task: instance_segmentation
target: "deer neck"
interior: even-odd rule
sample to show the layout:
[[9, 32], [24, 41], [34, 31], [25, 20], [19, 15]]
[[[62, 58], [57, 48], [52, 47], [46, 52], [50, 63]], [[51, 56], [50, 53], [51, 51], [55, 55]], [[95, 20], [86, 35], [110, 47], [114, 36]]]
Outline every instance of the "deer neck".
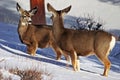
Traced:
[[53, 19], [53, 33], [56, 40], [57, 42], [59, 40], [61, 36], [64, 31], [63, 19], [61, 18], [56, 18], [58, 19]]
[[28, 25], [27, 21], [21, 18], [20, 18], [18, 26], [18, 32], [21, 38], [22, 38], [22, 37], [27, 30], [28, 26]]

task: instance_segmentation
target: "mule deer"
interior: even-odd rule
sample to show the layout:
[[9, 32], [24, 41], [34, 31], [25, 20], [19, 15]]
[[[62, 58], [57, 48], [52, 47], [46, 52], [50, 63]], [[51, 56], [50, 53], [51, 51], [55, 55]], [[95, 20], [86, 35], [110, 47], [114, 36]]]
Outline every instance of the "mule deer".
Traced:
[[[62, 50], [61, 52], [61, 50], [56, 44], [53, 38], [51, 26], [47, 25], [32, 25], [30, 20], [31, 20], [31, 17], [37, 12], [37, 8], [35, 8], [29, 11], [27, 11], [20, 7], [20, 6], [17, 2], [16, 7], [17, 9], [20, 14], [20, 18], [18, 26], [18, 31], [19, 37], [22, 43], [26, 44], [27, 46], [27, 53], [29, 53], [31, 55], [35, 55], [36, 51], [38, 47], [40, 48], [44, 48], [50, 46], [53, 48], [56, 53], [57, 57], [57, 59], [60, 59], [61, 55], [63, 52]], [[69, 59], [69, 58], [67, 54], [64, 54], [63, 54], [68, 61]], [[64, 52], [65, 53], [65, 50]]]
[[108, 58], [108, 56], [110, 52], [110, 50], [112, 50], [114, 46], [116, 41], [115, 38], [115, 37], [108, 33], [102, 30], [93, 31], [85, 30], [76, 30], [68, 29], [64, 28], [63, 19], [64, 14], [69, 12], [71, 8], [71, 6], [68, 7], [62, 10], [55, 10], [48, 2], [47, 7], [48, 11], [52, 13], [53, 30], [53, 34], [57, 44], [61, 49], [66, 51], [70, 53], [70, 54], [72, 65], [75, 71], [79, 71], [80, 70], [79, 63], [78, 56], [82, 56], [93, 55], [93, 54], [97, 56], [99, 59], [104, 65], [104, 71], [103, 75], [106, 76], [108, 75], [108, 72], [110, 68], [111, 63], [110, 62]]

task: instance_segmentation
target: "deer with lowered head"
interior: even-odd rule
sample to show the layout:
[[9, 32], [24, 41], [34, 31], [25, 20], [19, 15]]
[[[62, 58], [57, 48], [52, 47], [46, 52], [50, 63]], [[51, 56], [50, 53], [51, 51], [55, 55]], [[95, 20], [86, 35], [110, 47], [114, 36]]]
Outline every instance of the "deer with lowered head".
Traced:
[[27, 48], [27, 53], [31, 55], [35, 55], [36, 53], [37, 48], [39, 47], [40, 48], [44, 48], [49, 47], [49, 46], [53, 48], [53, 50], [56, 52], [57, 58], [58, 61], [61, 57], [61, 54], [63, 54], [68, 61], [69, 59], [69, 58], [66, 52], [65, 51], [63, 52], [57, 45], [54, 40], [54, 38], [52, 34], [52, 30], [50, 25], [35, 25], [31, 24], [31, 17], [37, 12], [37, 8], [36, 7], [29, 11], [27, 11], [22, 8], [21, 7], [17, 2], [16, 7], [18, 12], [20, 13], [20, 17], [18, 27], [18, 31], [19, 37], [22, 43], [26, 44]]
[[99, 60], [103, 63], [104, 67], [104, 71], [103, 76], [108, 76], [108, 72], [110, 69], [111, 63], [108, 58], [108, 56], [110, 52], [113, 48], [115, 44], [116, 41], [114, 36], [110, 34], [109, 33], [102, 30], [91, 31], [87, 30], [76, 30], [64, 28], [63, 18], [64, 14], [68, 13], [70, 11], [71, 7], [72, 6], [70, 6], [66, 8], [61, 10], [58, 10], [54, 9], [48, 2], [47, 7], [48, 11], [52, 13], [52, 17], [53, 27], [52, 29], [53, 35], [58, 46], [63, 50], [69, 53], [70, 55], [73, 68], [75, 71], [79, 71], [80, 70], [79, 61], [79, 56], [96, 55], [96, 58], [97, 56]]

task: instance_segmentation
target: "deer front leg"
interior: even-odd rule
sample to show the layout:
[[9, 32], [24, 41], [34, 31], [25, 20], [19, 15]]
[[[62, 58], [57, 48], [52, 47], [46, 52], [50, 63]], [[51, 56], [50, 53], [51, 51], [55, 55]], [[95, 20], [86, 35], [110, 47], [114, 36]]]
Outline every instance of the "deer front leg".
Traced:
[[80, 67], [79, 56], [77, 56], [77, 62], [76, 60], [77, 64], [77, 68], [76, 66], [78, 72], [79, 70], [80, 72]]
[[77, 55], [75, 51], [71, 51], [70, 55], [72, 64], [74, 71], [78, 71], [77, 66]]
[[38, 44], [35, 42], [34, 42], [29, 45], [27, 45], [27, 53], [33, 56], [35, 56], [37, 48], [38, 48]]

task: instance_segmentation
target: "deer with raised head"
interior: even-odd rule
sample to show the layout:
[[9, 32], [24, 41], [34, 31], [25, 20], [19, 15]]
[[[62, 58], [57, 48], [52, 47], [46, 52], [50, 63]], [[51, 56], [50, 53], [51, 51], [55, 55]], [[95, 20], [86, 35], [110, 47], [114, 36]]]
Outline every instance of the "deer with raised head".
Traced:
[[110, 70], [111, 63], [108, 58], [108, 56], [110, 52], [113, 48], [115, 44], [116, 41], [114, 36], [113, 36], [107, 32], [106, 32], [102, 30], [93, 31], [85, 30], [78, 30], [68, 29], [64, 28], [63, 18], [64, 14], [69, 12], [71, 8], [71, 6], [70, 6], [66, 8], [61, 10], [58, 10], [54, 9], [48, 2], [47, 7], [48, 11], [52, 13], [52, 17], [53, 27], [52, 31], [56, 42], [59, 47], [63, 50], [67, 51], [70, 55], [73, 68], [75, 71], [79, 71], [80, 70], [79, 61], [79, 56], [96, 55], [100, 61], [104, 64], [104, 71], [103, 76], [107, 76], [108, 75], [108, 71]]
[[35, 8], [29, 11], [27, 11], [22, 8], [21, 7], [17, 2], [16, 6], [17, 10], [20, 14], [20, 17], [18, 27], [18, 31], [19, 37], [22, 43], [26, 44], [27, 48], [27, 53], [31, 55], [35, 55], [36, 53], [36, 51], [38, 47], [40, 48], [44, 48], [49, 47], [49, 46], [53, 48], [53, 50], [56, 52], [57, 58], [58, 61], [61, 57], [61, 54], [63, 54], [68, 61], [69, 59], [69, 58], [66, 52], [65, 51], [63, 52], [56, 44], [54, 40], [54, 38], [52, 34], [52, 30], [50, 25], [35, 25], [31, 24], [31, 17], [37, 12], [37, 8]]

